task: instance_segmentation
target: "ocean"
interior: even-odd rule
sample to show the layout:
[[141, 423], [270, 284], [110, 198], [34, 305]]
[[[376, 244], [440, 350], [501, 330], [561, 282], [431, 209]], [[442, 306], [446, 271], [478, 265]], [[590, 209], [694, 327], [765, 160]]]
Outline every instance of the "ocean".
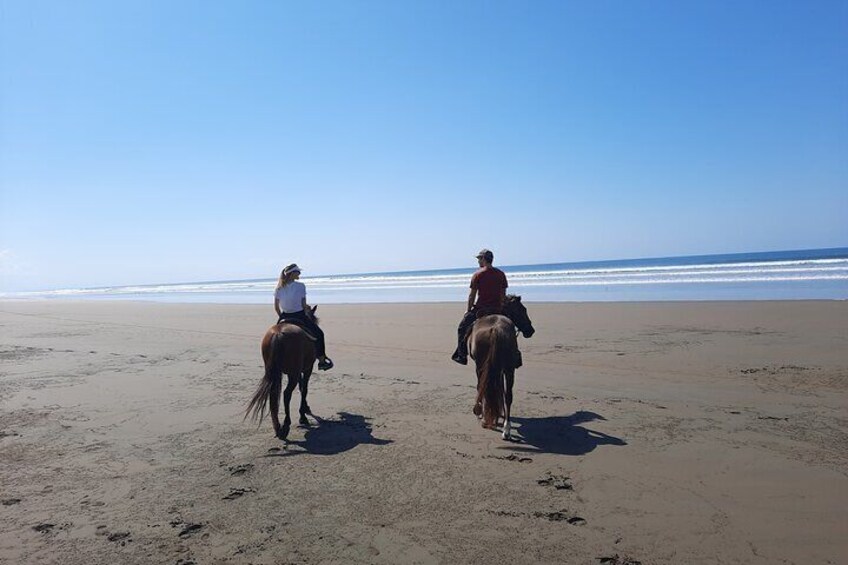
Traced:
[[[520, 295], [527, 301], [579, 302], [602, 301], [759, 300], [848, 299], [848, 248], [752, 253], [508, 266], [498, 266], [507, 274], [511, 293]], [[300, 280], [306, 284], [309, 303], [377, 303], [466, 301], [469, 278], [475, 269], [469, 268], [420, 271], [304, 276]], [[55, 290], [51, 291], [7, 293], [0, 298], [25, 299], [75, 298], [148, 300], [174, 302], [249, 303], [272, 303], [276, 278], [217, 281]]]

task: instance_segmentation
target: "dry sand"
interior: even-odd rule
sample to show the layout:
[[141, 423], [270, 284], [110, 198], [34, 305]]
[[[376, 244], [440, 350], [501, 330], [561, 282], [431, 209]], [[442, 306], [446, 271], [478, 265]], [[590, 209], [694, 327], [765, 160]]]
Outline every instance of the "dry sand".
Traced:
[[482, 429], [472, 413], [474, 370], [448, 361], [462, 304], [326, 306], [320, 309], [336, 369], [313, 375], [309, 402], [321, 421], [310, 429], [293, 428], [288, 447], [274, 438], [267, 418], [260, 427], [242, 421], [243, 410], [262, 374], [258, 342], [274, 316], [271, 306], [87, 302], [0, 302], [0, 562], [81, 564], [188, 563], [707, 563], [848, 563], [848, 302], [594, 304], [530, 304], [537, 333], [531, 340], [520, 339], [526, 365], [517, 372], [514, 411], [520, 443], [504, 443], [497, 432]]

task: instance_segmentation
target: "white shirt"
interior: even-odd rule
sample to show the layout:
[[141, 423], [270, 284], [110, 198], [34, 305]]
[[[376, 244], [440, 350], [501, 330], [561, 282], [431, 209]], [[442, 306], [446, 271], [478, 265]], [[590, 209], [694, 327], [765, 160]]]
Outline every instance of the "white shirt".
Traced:
[[280, 308], [283, 313], [291, 313], [303, 310], [303, 301], [306, 296], [305, 284], [297, 281], [293, 281], [285, 286], [275, 290], [275, 298], [279, 300]]

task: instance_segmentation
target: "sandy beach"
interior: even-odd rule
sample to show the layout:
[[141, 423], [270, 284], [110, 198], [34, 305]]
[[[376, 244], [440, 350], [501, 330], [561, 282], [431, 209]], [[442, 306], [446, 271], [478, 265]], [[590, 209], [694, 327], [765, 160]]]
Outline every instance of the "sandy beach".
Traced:
[[0, 302], [0, 562], [9, 564], [218, 563], [457, 563], [690, 564], [694, 563], [845, 564], [848, 541], [848, 303], [831, 301], [577, 304], [529, 304], [537, 335], [519, 341], [526, 365], [517, 371], [513, 412], [518, 442], [504, 442], [497, 432], [482, 429], [472, 413], [474, 369], [449, 362], [462, 304], [322, 306], [319, 310], [336, 369], [313, 375], [309, 401], [317, 417], [310, 429], [293, 427], [288, 446], [274, 438], [268, 418], [260, 426], [242, 421], [243, 410], [263, 374], [258, 342], [275, 317], [271, 306], [169, 304], [108, 301]]

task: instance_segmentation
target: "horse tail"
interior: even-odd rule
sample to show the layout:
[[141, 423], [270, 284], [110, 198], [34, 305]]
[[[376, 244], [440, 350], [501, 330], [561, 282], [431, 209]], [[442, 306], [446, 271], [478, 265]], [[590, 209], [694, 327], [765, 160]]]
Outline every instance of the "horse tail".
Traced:
[[268, 360], [265, 366], [265, 373], [245, 412], [244, 420], [250, 417], [254, 421], [261, 422], [264, 417], [266, 407], [273, 391], [280, 389], [282, 380], [283, 358], [283, 350], [284, 340], [281, 334], [275, 332], [268, 341], [269, 353]]
[[486, 425], [497, 425], [498, 419], [505, 414], [504, 401], [504, 384], [502, 374], [505, 363], [504, 354], [506, 350], [505, 344], [501, 338], [501, 332], [492, 329], [490, 336], [489, 348], [481, 366], [481, 381], [480, 385], [483, 392], [483, 420]]

